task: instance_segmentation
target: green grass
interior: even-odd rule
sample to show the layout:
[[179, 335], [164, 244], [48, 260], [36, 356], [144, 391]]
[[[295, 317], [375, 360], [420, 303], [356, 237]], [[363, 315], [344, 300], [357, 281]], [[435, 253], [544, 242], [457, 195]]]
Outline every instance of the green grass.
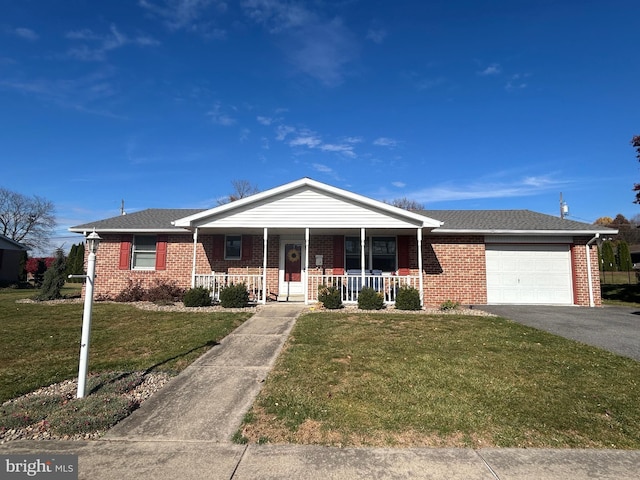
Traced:
[[251, 442], [277, 441], [347, 445], [426, 445], [528, 447], [596, 447], [640, 449], [640, 363], [499, 318], [452, 315], [385, 315], [314, 313], [299, 318], [285, 349], [245, 422], [242, 432]]
[[[189, 313], [144, 311], [126, 304], [96, 303], [93, 308], [89, 366], [89, 371], [94, 373], [114, 371], [144, 371], [152, 369], [163, 371], [180, 371], [248, 318], [250, 313]], [[16, 303], [17, 299], [33, 297], [35, 290], [1, 289], [0, 294], [0, 336], [2, 343], [0, 350], [0, 403], [41, 387], [77, 376], [83, 308], [82, 303], [49, 305]], [[72, 286], [65, 293], [77, 291], [78, 286]]]

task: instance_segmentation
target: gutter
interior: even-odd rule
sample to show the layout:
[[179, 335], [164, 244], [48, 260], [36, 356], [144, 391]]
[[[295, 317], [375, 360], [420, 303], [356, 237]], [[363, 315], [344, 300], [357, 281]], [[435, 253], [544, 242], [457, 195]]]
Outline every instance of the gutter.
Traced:
[[589, 295], [589, 307], [595, 307], [593, 290], [592, 277], [592, 269], [590, 252], [590, 248], [592, 244], [600, 238], [600, 233], [596, 233], [592, 239], [587, 242], [586, 247], [587, 273], [588, 277]]

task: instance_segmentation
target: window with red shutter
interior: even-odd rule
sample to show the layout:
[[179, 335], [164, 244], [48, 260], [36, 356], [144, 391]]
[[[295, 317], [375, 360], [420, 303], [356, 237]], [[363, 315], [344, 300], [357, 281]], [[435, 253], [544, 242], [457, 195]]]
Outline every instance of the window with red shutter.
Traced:
[[156, 270], [166, 270], [167, 251], [168, 237], [165, 235], [158, 235], [156, 243], [156, 262], [155, 266]]
[[119, 258], [119, 270], [129, 270], [131, 266], [131, 257], [132, 235], [122, 235], [121, 238]]

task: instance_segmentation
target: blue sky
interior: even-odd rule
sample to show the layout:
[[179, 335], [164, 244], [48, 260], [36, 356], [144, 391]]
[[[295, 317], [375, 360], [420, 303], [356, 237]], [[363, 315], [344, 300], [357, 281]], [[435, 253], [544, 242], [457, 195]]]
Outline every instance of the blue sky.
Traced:
[[2, 160], [1, 187], [54, 201], [60, 227], [57, 241], [70, 243], [68, 226], [118, 215], [122, 198], [128, 212], [149, 208], [209, 208], [232, 189], [232, 180], [247, 180], [263, 190], [306, 176], [380, 200], [409, 197], [432, 209], [529, 209], [558, 216], [560, 191], [570, 208], [570, 218], [587, 222], [621, 213], [630, 219], [640, 212], [631, 189], [640, 176], [630, 138], [640, 132], [639, 2], [635, 0], [502, 0], [370, 1], [198, 0], [28, 1], [0, 0], [0, 140]]

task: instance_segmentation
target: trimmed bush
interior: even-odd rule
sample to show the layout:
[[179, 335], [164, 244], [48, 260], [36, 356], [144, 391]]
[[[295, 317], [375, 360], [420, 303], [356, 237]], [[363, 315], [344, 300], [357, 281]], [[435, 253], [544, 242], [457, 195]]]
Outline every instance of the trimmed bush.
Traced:
[[397, 290], [395, 308], [401, 310], [421, 310], [420, 294], [416, 288], [409, 286], [402, 286]]
[[331, 309], [339, 309], [343, 307], [342, 301], [341, 294], [340, 290], [334, 286], [330, 286], [322, 285], [318, 287], [318, 301], [322, 303], [324, 308]]
[[186, 307], [197, 307], [210, 306], [212, 302], [210, 292], [209, 290], [202, 287], [196, 287], [186, 291], [183, 298], [183, 302]]
[[155, 303], [169, 303], [179, 301], [184, 297], [184, 289], [178, 287], [175, 281], [162, 280], [155, 280], [154, 285], [146, 291], [145, 300]]
[[448, 300], [447, 300], [440, 305], [440, 310], [443, 311], [451, 311], [457, 309], [460, 305], [460, 303], [456, 301]]
[[384, 304], [384, 299], [383, 294], [378, 292], [374, 289], [370, 287], [363, 287], [358, 296], [358, 308], [365, 310], [379, 310], [383, 308]]
[[224, 287], [220, 290], [220, 303], [223, 308], [243, 308], [247, 306], [249, 302], [249, 294], [245, 283], [241, 283], [237, 284], [234, 284]]

